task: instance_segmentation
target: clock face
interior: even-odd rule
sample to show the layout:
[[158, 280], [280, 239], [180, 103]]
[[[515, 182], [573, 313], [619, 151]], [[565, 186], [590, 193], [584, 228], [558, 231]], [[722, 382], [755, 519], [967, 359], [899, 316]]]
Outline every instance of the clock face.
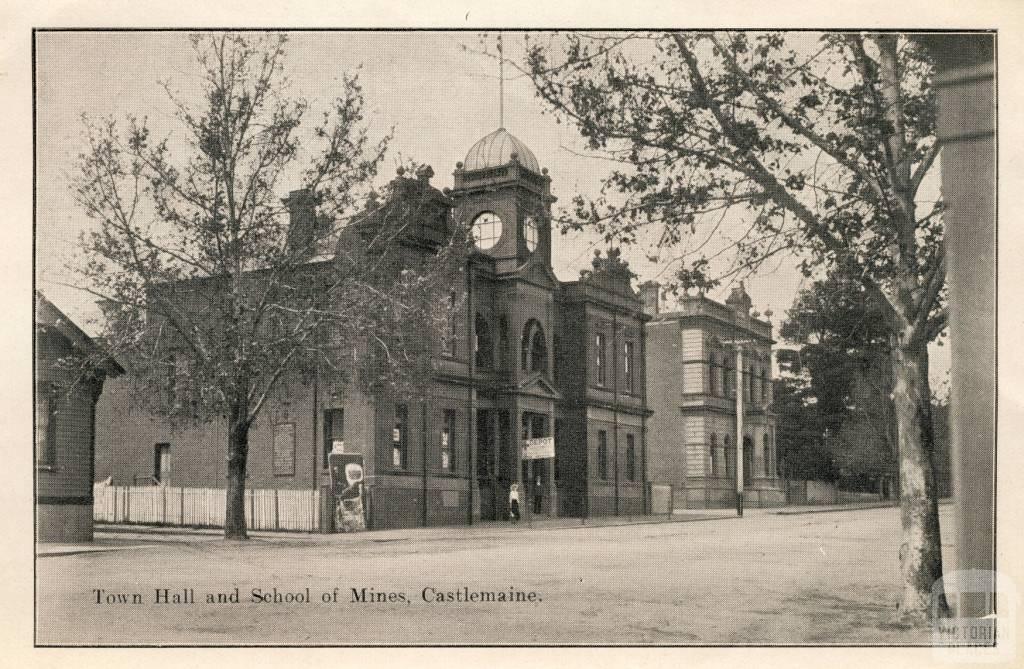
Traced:
[[535, 251], [538, 245], [539, 235], [539, 226], [536, 218], [532, 216], [528, 216], [524, 221], [523, 231], [527, 249], [531, 252]]
[[472, 233], [475, 245], [482, 250], [486, 250], [492, 248], [500, 239], [502, 232], [502, 220], [493, 212], [487, 211], [481, 213], [473, 220]]

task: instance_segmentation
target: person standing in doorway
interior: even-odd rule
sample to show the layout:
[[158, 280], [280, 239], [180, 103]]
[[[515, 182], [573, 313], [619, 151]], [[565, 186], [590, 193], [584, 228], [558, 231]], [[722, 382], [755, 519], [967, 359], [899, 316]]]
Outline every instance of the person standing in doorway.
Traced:
[[543, 483], [542, 476], [538, 473], [535, 479], [534, 486], [534, 491], [533, 504], [534, 502], [533, 512], [536, 516], [542, 514], [543, 504]]
[[509, 520], [514, 523], [517, 522], [520, 516], [520, 506], [519, 483], [512, 483], [510, 487], [509, 496]]

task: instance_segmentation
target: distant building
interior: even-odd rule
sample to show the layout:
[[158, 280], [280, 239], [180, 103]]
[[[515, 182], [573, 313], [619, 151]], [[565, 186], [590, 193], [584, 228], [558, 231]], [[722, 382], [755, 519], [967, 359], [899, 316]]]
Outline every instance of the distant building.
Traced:
[[38, 291], [35, 295], [35, 351], [36, 355], [35, 396], [36, 528], [38, 541], [68, 543], [91, 541], [93, 536], [93, 496], [95, 425], [95, 408], [106, 378], [124, 372], [115, 362], [108, 360], [82, 374], [76, 364], [85, 359], [94, 359], [98, 349], [89, 337]]
[[780, 505], [785, 501], [778, 476], [775, 440], [775, 418], [769, 409], [772, 401], [771, 324], [750, 313], [751, 301], [741, 284], [735, 288], [724, 305], [701, 296], [683, 297], [674, 311], [661, 312], [659, 286], [651, 281], [641, 288], [648, 315], [653, 319], [647, 326], [647, 398], [655, 417], [649, 423], [648, 441], [650, 481], [672, 485], [676, 508], [729, 507], [736, 503], [736, 345], [743, 345], [743, 395], [744, 413], [742, 443], [745, 502], [752, 506]]
[[[371, 529], [450, 524], [508, 518], [509, 487], [519, 481], [526, 506], [545, 516], [568, 515], [642, 514], [647, 510], [646, 479], [645, 315], [626, 266], [615, 253], [595, 260], [593, 269], [575, 282], [560, 283], [551, 268], [551, 179], [527, 147], [502, 128], [477, 142], [454, 172], [454, 188], [441, 192], [429, 184], [433, 171], [428, 167], [396, 179], [396, 196], [420, 198], [432, 205], [417, 208], [423, 221], [407, 226], [401, 241], [403, 258], [433, 252], [455, 220], [471, 223], [476, 247], [461, 275], [452, 277], [452, 292], [465, 306], [452, 324], [453, 340], [434, 351], [435, 374], [425, 400], [366, 395], [326, 374], [268, 404], [250, 433], [248, 487], [316, 490], [325, 480], [330, 451], [360, 454], [364, 457], [367, 519]], [[225, 487], [226, 427], [220, 422], [182, 429], [130, 406], [122, 382], [101, 401], [96, 478], [112, 477], [114, 484], [154, 483], [188, 487]], [[288, 198], [292, 228], [312, 220], [311, 199], [296, 190]], [[554, 457], [526, 460], [522, 448], [526, 440], [554, 437]], [[374, 225], [372, 215], [358, 225]]]

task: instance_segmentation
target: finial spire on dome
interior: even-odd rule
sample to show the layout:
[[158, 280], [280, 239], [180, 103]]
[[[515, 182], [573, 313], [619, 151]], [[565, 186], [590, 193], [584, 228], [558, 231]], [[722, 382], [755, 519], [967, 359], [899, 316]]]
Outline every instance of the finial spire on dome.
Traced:
[[504, 128], [504, 69], [503, 65], [504, 61], [503, 52], [502, 34], [499, 30], [497, 42], [497, 49], [499, 57], [499, 129]]

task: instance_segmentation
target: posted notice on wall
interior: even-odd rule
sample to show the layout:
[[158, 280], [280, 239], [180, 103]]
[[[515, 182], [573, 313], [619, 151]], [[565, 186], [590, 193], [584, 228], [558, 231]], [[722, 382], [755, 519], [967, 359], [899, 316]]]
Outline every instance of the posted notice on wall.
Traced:
[[522, 458], [527, 460], [532, 459], [554, 458], [555, 454], [554, 437], [549, 436], [524, 440], [522, 447]]

